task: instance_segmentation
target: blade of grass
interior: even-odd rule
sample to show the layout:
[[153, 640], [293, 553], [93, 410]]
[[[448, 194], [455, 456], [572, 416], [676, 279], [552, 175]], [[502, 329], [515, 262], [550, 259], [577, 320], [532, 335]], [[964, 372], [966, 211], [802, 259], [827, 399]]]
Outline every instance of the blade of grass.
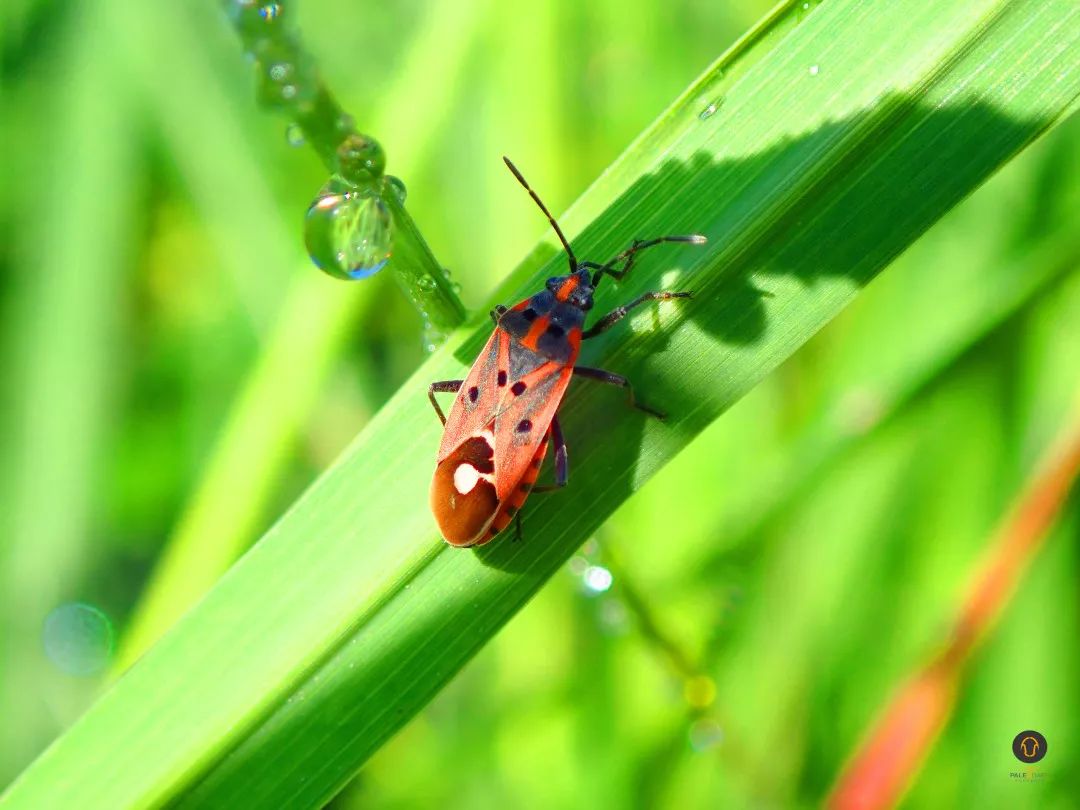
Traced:
[[[213, 54], [213, 43], [197, 33], [189, 17], [218, 11], [202, 7], [126, 2], [107, 5], [102, 32], [114, 46], [115, 57], [160, 133], [199, 211], [243, 310], [248, 314], [254, 335], [262, 337], [275, 321], [284, 286], [293, 268], [306, 260], [295, 231], [276, 202], [260, 164], [257, 144], [253, 150], [234, 101], [206, 60], [186, 60], [185, 54], [203, 49]], [[146, 31], [168, 32], [161, 37], [147, 37]], [[222, 27], [222, 39], [228, 42], [229, 32]], [[217, 149], [206, 149], [206, 142], [217, 144]]]
[[972, 577], [969, 594], [957, 613], [950, 642], [935, 658], [900, 687], [836, 781], [827, 804], [832, 808], [870, 810], [895, 806], [915, 776], [952, 713], [958, 687], [964, 671], [982, 640], [991, 630], [998, 616], [1006, 610], [1033, 557], [1038, 553], [1055, 522], [1080, 471], [1080, 407], [1076, 417], [1049, 450], [990, 543], [986, 560]]
[[[816, 362], [812, 387], [800, 380], [797, 391], [778, 391], [778, 385], [756, 391], [708, 431], [660, 475], [649, 491], [629, 501], [613, 519], [617, 524], [649, 531], [663, 531], [667, 509], [694, 510], [672, 530], [672, 548], [642, 549], [631, 563], [655, 588], [684, 587], [689, 577], [708, 589], [743, 554], [755, 554], [752, 541], [829, 468], [837, 466], [877, 428], [899, 414], [922, 393], [949, 374], [958, 359], [991, 336], [1005, 322], [1047, 295], [1053, 295], [1063, 279], [1080, 267], [1080, 235], [1070, 222], [1040, 217], [1038, 238], [1024, 240], [1022, 251], [1015, 250], [1016, 190], [1035, 182], [1031, 153], [994, 179], [982, 193], [960, 206], [897, 262], [903, 276], [891, 274], [877, 282], [864, 298], [816, 340], [828, 345]], [[716, 459], [739, 470], [709, 511], [692, 508], [713, 486], [697, 474]], [[1046, 146], [1070, 149], [1080, 131], [1075, 117], [1038, 148], [1046, 156]], [[1080, 162], [1057, 170], [1064, 185], [1080, 192]], [[1076, 192], [1059, 195], [1061, 211], [1071, 211], [1080, 200]], [[719, 538], [709, 545], [696, 542], [698, 537]], [[773, 415], [777, 406], [795, 415]], [[881, 346], [881, 351], [867, 352], [865, 346]], [[798, 407], [790, 406], [792, 396], [802, 401]]]
[[[135, 611], [117, 657], [116, 672], [122, 672], [211, 587], [254, 538], [272, 492], [281, 475], [289, 449], [311, 411], [335, 358], [341, 354], [349, 325], [377, 291], [370, 284], [347, 290], [313, 272], [304, 258], [302, 275], [295, 279], [265, 345], [243, 387], [197, 490], [193, 493]], [[408, 178], [421, 168], [438, 137], [440, 117], [445, 114], [456, 78], [474, 39], [484, 3], [444, 2], [432, 12], [410, 48], [407, 69], [387, 92], [371, 129], [387, 133], [394, 150], [393, 170]], [[436, 101], [427, 107], [428, 127], [410, 127], [407, 109], [423, 83]], [[450, 47], [436, 47], [436, 40], [447, 36], [451, 25]]]
[[[22, 174], [16, 182], [21, 203], [15, 214], [13, 269], [16, 273], [5, 350], [13, 353], [6, 383], [22, 397], [6, 429], [3, 506], [0, 510], [0, 641], [3, 676], [0, 680], [0, 715], [20, 734], [4, 734], [0, 743], [0, 782], [13, 775], [68, 721], [76, 705], [88, 701], [91, 684], [75, 683], [40, 654], [43, 625], [48, 612], [70, 598], [93, 554], [91, 544], [103, 448], [110, 425], [115, 385], [109, 361], [120, 345], [125, 277], [130, 260], [123, 235], [134, 227], [136, 197], [133, 134], [127, 124], [128, 95], [102, 43], [79, 35], [85, 27], [98, 25], [100, 11], [86, 6], [69, 17], [57, 33], [64, 55], [46, 107], [45, 147], [36, 142], [17, 154], [31, 165], [30, 149], [46, 148], [53, 157], [45, 174]], [[37, 689], [50, 696], [67, 695], [61, 707], [26, 698]]]
[[[575, 439], [573, 481], [554, 507], [534, 502], [525, 514], [526, 543], [503, 541], [475, 553], [449, 549], [436, 538], [425, 500], [438, 428], [422, 395], [426, 381], [459, 376], [490, 330], [484, 315], [455, 335], [376, 416], [345, 454], [219, 584], [14, 785], [1, 803], [9, 807], [78, 803], [84, 807], [172, 803], [290, 807], [320, 804], [342, 786], [366, 757], [435, 693], [622, 501], [699, 432], [843, 308], [879, 269], [1005, 161], [1073, 108], [1080, 92], [1080, 12], [1067, 3], [968, 2], [945, 7], [926, 0], [872, 7], [839, 0], [821, 6], [740, 74], [725, 58], [683, 96], [573, 207], [564, 222], [582, 256], [608, 256], [639, 235], [699, 230], [711, 237], [708, 249], [677, 248], [645, 261], [621, 286], [600, 289], [599, 310], [658, 285], [695, 290], [693, 303], [631, 318], [627, 334], [604, 336], [585, 358], [626, 373], [672, 414], [667, 424], [646, 423], [607, 392], [581, 387], [566, 403], [566, 432]], [[504, 283], [500, 298], [513, 301], [562, 265], [549, 239]], [[721, 84], [726, 92], [723, 113], [701, 120], [701, 98], [715, 98]], [[716, 78], [725, 67], [738, 79]]]

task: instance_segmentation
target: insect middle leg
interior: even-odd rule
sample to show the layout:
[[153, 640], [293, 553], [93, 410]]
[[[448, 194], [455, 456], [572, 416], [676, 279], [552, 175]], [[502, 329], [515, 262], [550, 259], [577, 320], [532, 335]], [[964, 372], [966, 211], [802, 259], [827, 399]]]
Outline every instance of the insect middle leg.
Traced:
[[667, 414], [637, 402], [632, 386], [628, 379], [622, 376], [602, 369], [580, 366], [574, 366], [573, 375], [620, 387], [626, 390], [629, 405], [661, 420], [665, 419]]
[[465, 380], [449, 380], [430, 383], [428, 394], [429, 400], [443, 425], [446, 425], [446, 418], [435, 397], [435, 393], [446, 392], [457, 393]]

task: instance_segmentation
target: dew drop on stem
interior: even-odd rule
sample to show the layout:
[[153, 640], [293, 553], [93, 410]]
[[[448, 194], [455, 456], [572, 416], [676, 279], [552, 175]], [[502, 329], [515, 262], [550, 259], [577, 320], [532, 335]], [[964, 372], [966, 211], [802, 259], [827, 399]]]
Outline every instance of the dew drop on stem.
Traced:
[[332, 276], [344, 279], [361, 279], [375, 274], [385, 267], [391, 257], [393, 237], [393, 220], [390, 211], [374, 189], [357, 189], [335, 180], [327, 184], [309, 207], [305, 220], [305, 244], [312, 261], [322, 270]]
[[286, 139], [288, 144], [295, 148], [303, 146], [306, 141], [302, 127], [296, 123], [291, 123], [286, 128]]
[[395, 196], [399, 204], [404, 204], [407, 196], [407, 190], [403, 181], [398, 177], [391, 175], [384, 176], [384, 184]]

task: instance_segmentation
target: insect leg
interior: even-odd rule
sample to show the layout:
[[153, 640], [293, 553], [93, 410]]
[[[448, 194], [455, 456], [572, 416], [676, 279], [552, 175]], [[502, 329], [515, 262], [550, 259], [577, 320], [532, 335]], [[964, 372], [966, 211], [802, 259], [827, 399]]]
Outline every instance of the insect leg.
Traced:
[[572, 369], [574, 375], [623, 388], [627, 391], [627, 396], [629, 405], [661, 420], [667, 418], [664, 413], [637, 402], [634, 393], [631, 383], [624, 377], [602, 369], [580, 366], [576, 366]]
[[430, 384], [428, 393], [429, 399], [441, 422], [445, 425], [446, 421], [444, 414], [435, 397], [435, 393], [440, 392], [458, 392], [464, 380], [448, 380], [435, 382]]
[[582, 333], [582, 338], [587, 339], [595, 336], [605, 331], [627, 315], [629, 311], [650, 301], [658, 301], [679, 298], [688, 298], [692, 296], [692, 292], [672, 292], [662, 291], [645, 293], [624, 306], [620, 306], [600, 319], [591, 327]]
[[551, 492], [565, 487], [568, 481], [568, 460], [566, 444], [556, 415], [551, 421], [551, 441], [555, 451], [554, 459], [555, 471], [555, 483], [550, 485], [539, 485], [533, 487], [533, 492]]
[[[681, 243], [702, 244], [706, 242], [706, 237], [699, 234], [690, 235], [673, 235], [644, 240], [635, 239], [632, 243], [631, 247], [623, 251], [601, 266], [592, 262], [583, 262], [578, 266], [596, 270], [592, 278], [592, 283], [595, 287], [603, 275], [607, 274], [618, 280], [624, 277], [631, 269], [639, 252], [648, 248], [664, 243]], [[623, 261], [623, 266], [617, 271], [614, 266]]]

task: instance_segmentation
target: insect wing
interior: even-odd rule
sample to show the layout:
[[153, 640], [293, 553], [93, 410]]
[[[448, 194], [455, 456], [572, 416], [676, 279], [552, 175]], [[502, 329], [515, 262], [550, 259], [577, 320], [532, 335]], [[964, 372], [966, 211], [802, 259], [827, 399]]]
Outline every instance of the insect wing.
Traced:
[[508, 353], [510, 337], [497, 328], [482, 350], [461, 387], [449, 413], [437, 457], [439, 464], [464, 441], [486, 429], [494, 420], [500, 403], [499, 370], [508, 368]]
[[[571, 377], [572, 367], [539, 358], [535, 362], [535, 367], [520, 376], [512, 377], [501, 399], [493, 430], [495, 445], [495, 486], [500, 502], [508, 498], [528, 471], [530, 463], [547, 435], [547, 431], [563, 397]], [[511, 369], [518, 364], [516, 354], [523, 352], [533, 353], [517, 344], [511, 344], [510, 349]]]
[[502, 329], [496, 329], [479, 355], [457, 395], [447, 419], [430, 494], [431, 506], [444, 537], [453, 545], [465, 546], [485, 542], [503, 526], [492, 525], [499, 514], [509, 520], [511, 504], [515, 513], [527, 495], [538, 470], [532, 465], [545, 455], [549, 427], [572, 376], [572, 366], [552, 360], [525, 346]]

